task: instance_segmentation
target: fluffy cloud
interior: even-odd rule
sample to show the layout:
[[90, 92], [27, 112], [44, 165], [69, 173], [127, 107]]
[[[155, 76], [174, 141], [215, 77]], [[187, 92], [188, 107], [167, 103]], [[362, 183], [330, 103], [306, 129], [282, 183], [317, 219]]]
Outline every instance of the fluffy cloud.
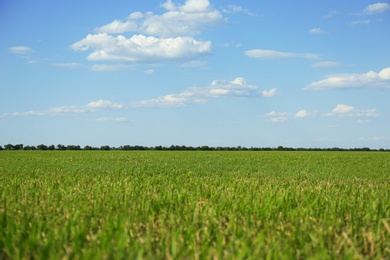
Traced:
[[34, 50], [30, 47], [26, 46], [14, 46], [9, 48], [9, 51], [16, 54], [27, 54], [32, 52]]
[[124, 104], [114, 103], [108, 100], [97, 100], [99, 101], [94, 101], [87, 104], [86, 107], [89, 108], [114, 108], [119, 109], [124, 108]]
[[226, 19], [216, 10], [212, 8], [208, 0], [187, 0], [184, 5], [175, 5], [172, 1], [168, 1], [160, 6], [166, 9], [166, 12], [160, 15], [153, 14], [152, 12], [143, 13], [139, 12], [135, 12], [129, 15], [125, 21], [114, 20], [113, 22], [95, 29], [97, 33], [118, 33], [133, 32], [164, 37], [189, 36], [193, 36], [200, 33], [204, 28], [218, 25], [226, 23]]
[[306, 118], [312, 116], [316, 116], [317, 113], [313, 113], [309, 112], [305, 109], [302, 109], [295, 113], [295, 114], [287, 112], [282, 112], [272, 111], [264, 115], [267, 119], [267, 121], [269, 121], [275, 123], [282, 123], [295, 118]]
[[325, 34], [327, 33], [320, 28], [313, 28], [309, 30], [309, 33], [314, 34]]
[[262, 91], [262, 96], [265, 97], [272, 97], [276, 95], [277, 93], [277, 89], [275, 88], [271, 88], [273, 89], [267, 90]]
[[257, 86], [253, 85], [249, 85], [244, 78], [240, 77], [239, 77], [229, 82], [222, 80], [215, 80], [207, 87], [205, 91], [206, 95], [217, 97], [215, 96], [225, 96], [229, 95], [236, 96], [249, 96], [253, 94], [257, 90]]
[[245, 55], [251, 58], [264, 59], [262, 60], [273, 59], [280, 59], [297, 58], [301, 58], [314, 59], [318, 58], [318, 54], [308, 53], [304, 53], [284, 52], [272, 50], [258, 49], [251, 49], [253, 50], [249, 50], [245, 51]]
[[386, 3], [375, 3], [370, 5], [369, 5], [364, 9], [364, 13], [369, 14], [373, 14], [385, 12], [385, 11], [390, 10], [390, 4]]
[[205, 87], [199, 88], [190, 88], [180, 93], [174, 94], [170, 94], [156, 98], [147, 100], [144, 100], [133, 103], [133, 106], [138, 107], [180, 107], [185, 106], [189, 104], [196, 103], [203, 103], [208, 101], [209, 99], [227, 96], [241, 97], [257, 95], [257, 86], [248, 84], [245, 79], [241, 77], [238, 77], [231, 81], [219, 80], [215, 80], [209, 85]]
[[309, 114], [307, 110], [305, 109], [301, 109], [303, 110], [300, 110], [296, 113], [294, 117], [297, 118], [304, 118], [309, 116]]
[[[226, 19], [221, 14], [210, 5], [209, 0], [188, 0], [182, 5], [177, 5], [169, 0], [161, 6], [167, 11], [160, 15], [154, 14], [150, 12], [143, 13], [139, 12], [133, 12], [127, 17], [125, 21], [115, 20], [110, 23], [95, 29], [96, 34], [89, 34], [83, 39], [71, 45], [71, 48], [76, 51], [83, 51], [92, 50], [88, 57], [89, 60], [110, 60], [136, 62], [149, 62], [170, 61], [175, 60], [179, 61], [194, 60], [199, 57], [210, 54], [212, 50], [212, 43], [209, 41], [198, 41], [194, 37], [207, 27], [214, 26], [226, 23]], [[122, 34], [130, 32], [136, 33], [130, 37]]]
[[308, 90], [323, 90], [330, 89], [353, 88], [360, 88], [364, 87], [373, 88], [390, 88], [390, 68], [383, 68], [379, 73], [372, 71], [366, 73], [360, 74], [344, 74], [332, 75], [325, 77], [325, 79], [309, 84], [308, 86], [303, 89]]
[[343, 104], [339, 104], [334, 107], [330, 113], [323, 114], [325, 115], [323, 116], [330, 117], [353, 117], [357, 118], [372, 117], [378, 117], [379, 115], [376, 110], [377, 109], [367, 109], [363, 110], [354, 108], [353, 106]]
[[332, 111], [332, 113], [336, 114], [340, 114], [349, 113], [355, 109], [352, 106], [341, 104], [337, 105]]
[[280, 112], [272, 111], [268, 113], [264, 116], [268, 118], [268, 121], [276, 123], [280, 123], [284, 122], [288, 120], [290, 116], [290, 114], [285, 112]]
[[82, 40], [73, 44], [71, 48], [77, 51], [84, 51], [91, 48], [95, 50], [87, 58], [94, 61], [105, 60], [127, 61], [138, 62], [150, 62], [174, 60], [181, 60], [194, 59], [200, 56], [210, 54], [212, 49], [212, 45], [210, 41], [198, 41], [191, 37], [162, 38], [158, 38], [151, 36], [135, 35], [130, 38], [129, 39], [123, 36], [113, 36], [103, 33], [102, 34], [92, 35], [91, 34]]
[[62, 107], [58, 107], [50, 108], [47, 112], [43, 112], [43, 114], [55, 115], [56, 114], [74, 113], [84, 113], [88, 111], [88, 109], [84, 107], [74, 106], [60, 106]]

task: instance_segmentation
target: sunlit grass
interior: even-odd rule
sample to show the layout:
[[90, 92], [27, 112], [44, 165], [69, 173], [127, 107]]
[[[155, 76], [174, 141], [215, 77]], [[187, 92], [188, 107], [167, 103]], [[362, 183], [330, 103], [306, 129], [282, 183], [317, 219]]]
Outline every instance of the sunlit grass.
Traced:
[[1, 151], [0, 156], [0, 258], [120, 258], [161, 258], [188, 259], [229, 258], [318, 258], [323, 259], [346, 258], [388, 258], [390, 254], [390, 153], [372, 152], [184, 152], [128, 151]]

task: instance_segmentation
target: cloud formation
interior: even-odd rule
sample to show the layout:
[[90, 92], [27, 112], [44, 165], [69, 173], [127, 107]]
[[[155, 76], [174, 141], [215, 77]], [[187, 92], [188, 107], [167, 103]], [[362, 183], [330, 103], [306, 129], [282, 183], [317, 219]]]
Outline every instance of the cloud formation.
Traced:
[[68, 114], [76, 114], [91, 113], [96, 112], [103, 109], [122, 109], [126, 107], [126, 105], [118, 103], [114, 103], [108, 100], [99, 100], [97, 101], [93, 101], [83, 106], [75, 105], [66, 106], [62, 106], [50, 108], [46, 110], [40, 111], [36, 111], [32, 110], [21, 112], [5, 113], [2, 115], [0, 115], [0, 118], [18, 117], [35, 116], [52, 116]]
[[220, 12], [212, 8], [208, 0], [187, 0], [184, 5], [177, 5], [169, 0], [160, 6], [166, 9], [166, 12], [160, 15], [154, 14], [151, 12], [144, 13], [138, 12], [133, 12], [127, 17], [125, 21], [114, 20], [113, 22], [95, 29], [96, 33], [102, 33], [115, 34], [119, 33], [132, 32], [156, 36], [160, 36], [164, 38], [182, 36], [193, 36], [198, 34], [207, 27], [220, 25], [226, 23], [226, 19], [220, 14]]
[[245, 97], [254, 96], [258, 95], [257, 91], [258, 87], [257, 86], [248, 84], [245, 79], [241, 77], [238, 77], [231, 81], [220, 80], [216, 80], [212, 81], [210, 85], [200, 88], [190, 88], [180, 93], [170, 94], [163, 96], [147, 100], [143, 100], [133, 103], [133, 106], [138, 107], [180, 107], [195, 103], [203, 103], [207, 102], [210, 98], [227, 97]]
[[325, 34], [327, 33], [320, 28], [313, 28], [309, 30], [309, 33], [314, 34]]
[[299, 110], [294, 116], [296, 118], [304, 118], [309, 116], [310, 115], [308, 111], [305, 109], [301, 109], [303, 110]]
[[112, 108], [119, 109], [124, 108], [124, 104], [116, 103], [114, 103], [108, 100], [99, 100], [97, 101], [91, 102], [86, 105], [86, 107], [91, 108]]
[[364, 9], [364, 13], [367, 14], [375, 14], [384, 12], [390, 10], [390, 4], [386, 3], [374, 3], [369, 5]]
[[297, 113], [283, 112], [272, 111], [265, 114], [264, 117], [267, 118], [267, 121], [275, 123], [282, 123], [291, 120], [296, 119], [301, 119], [310, 117], [313, 118], [317, 118], [320, 116], [324, 117], [345, 118], [355, 118], [357, 123], [363, 122], [367, 122], [371, 118], [380, 116], [376, 109], [357, 109], [352, 106], [344, 104], [337, 104], [331, 111], [326, 113], [320, 114], [316, 111], [310, 112], [306, 109], [302, 109], [296, 112]]
[[275, 123], [282, 123], [288, 120], [290, 116], [290, 113], [282, 112], [271, 111], [264, 116], [267, 117], [267, 121], [269, 121]]
[[273, 89], [267, 90], [262, 91], [262, 96], [265, 97], [272, 97], [276, 95], [277, 93], [277, 89], [275, 88], [271, 88]]
[[314, 59], [318, 58], [318, 55], [313, 53], [304, 53], [284, 52], [274, 50], [256, 49], [251, 49], [253, 50], [249, 50], [245, 51], [245, 55], [251, 58], [253, 58], [265, 60], [286, 59], [293, 58], [301, 58]]
[[363, 110], [354, 108], [353, 106], [343, 104], [339, 104], [334, 107], [330, 113], [326, 113], [322, 115], [328, 117], [346, 117], [361, 118], [374, 117], [378, 117], [379, 115], [376, 109], [367, 109]]
[[320, 90], [335, 89], [358, 88], [390, 88], [390, 67], [383, 69], [379, 72], [370, 71], [366, 73], [360, 74], [344, 74], [330, 75], [319, 81], [310, 84], [303, 89], [308, 90]]
[[23, 54], [21, 55], [30, 53], [34, 50], [30, 47], [26, 46], [12, 46], [14, 47], [10, 47], [9, 50], [12, 53], [19, 54]]
[[225, 13], [243, 13], [249, 16], [257, 16], [257, 15], [253, 13], [248, 9], [244, 8], [240, 6], [230, 4], [228, 7], [222, 10]]
[[[133, 12], [127, 17], [125, 21], [115, 20], [110, 23], [95, 29], [96, 34], [89, 34], [83, 39], [72, 44], [71, 48], [76, 51], [84, 51], [93, 50], [86, 59], [96, 61], [107, 60], [137, 62], [184, 61], [195, 60], [202, 56], [211, 54], [212, 50], [212, 45], [211, 41], [199, 41], [193, 37], [200, 34], [205, 28], [220, 25], [226, 23], [226, 19], [221, 14], [210, 5], [209, 0], [188, 0], [182, 5], [177, 5], [169, 0], [161, 5], [166, 11], [164, 14], [158, 15], [151, 12], [144, 13], [138, 12]], [[129, 37], [123, 33], [136, 33]]]
[[193, 59], [203, 55], [211, 54], [212, 46], [211, 41], [201, 42], [203, 41], [198, 41], [191, 37], [161, 38], [162, 39], [151, 36], [135, 35], [129, 39], [123, 36], [112, 36], [105, 33], [100, 34], [90, 35], [80, 41], [75, 43], [70, 47], [74, 50], [79, 51], [84, 51], [90, 49], [95, 49], [87, 58], [94, 61], [111, 60], [120, 61], [143, 62], [150, 62], [176, 60], [184, 60]]
[[310, 67], [317, 68], [331, 68], [340, 66], [341, 64], [340, 62], [324, 61], [323, 62], [319, 62], [312, 64], [312, 66]]

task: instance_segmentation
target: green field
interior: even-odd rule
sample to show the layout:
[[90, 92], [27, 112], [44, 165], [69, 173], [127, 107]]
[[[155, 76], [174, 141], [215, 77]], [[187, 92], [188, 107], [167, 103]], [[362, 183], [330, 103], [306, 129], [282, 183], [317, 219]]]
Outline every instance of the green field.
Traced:
[[273, 152], [137, 151], [0, 151], [0, 258], [28, 259], [32, 258], [49, 259], [166, 259], [265, 259], [390, 259], [390, 152]]

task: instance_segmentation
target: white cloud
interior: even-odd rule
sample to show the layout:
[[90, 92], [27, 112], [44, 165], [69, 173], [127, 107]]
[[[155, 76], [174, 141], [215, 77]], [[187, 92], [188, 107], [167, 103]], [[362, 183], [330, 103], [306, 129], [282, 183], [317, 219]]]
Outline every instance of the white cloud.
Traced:
[[355, 109], [352, 106], [341, 104], [337, 105], [332, 111], [332, 113], [339, 114], [345, 113], [349, 113]]
[[388, 10], [390, 10], [390, 4], [386, 3], [375, 3], [370, 5], [369, 5], [364, 9], [364, 13], [367, 14], [375, 14], [384, 12]]
[[233, 5], [229, 5], [227, 8], [222, 10], [225, 13], [243, 13], [250, 16], [257, 16], [257, 15], [253, 13], [248, 9], [244, 8], [240, 6]]
[[120, 109], [126, 107], [122, 104], [116, 103], [114, 103], [108, 100], [97, 100], [99, 101], [94, 101], [87, 104], [86, 107], [89, 108], [111, 108]]
[[149, 75], [154, 73], [154, 69], [147, 69], [149, 70], [144, 70], [144, 74], [148, 74]]
[[133, 103], [133, 106], [138, 107], [180, 107], [195, 103], [206, 103], [209, 99], [227, 96], [234, 97], [246, 97], [250, 96], [257, 95], [257, 86], [248, 84], [245, 79], [241, 77], [238, 77], [231, 81], [219, 80], [215, 80], [209, 85], [205, 87], [199, 88], [190, 88], [180, 93], [170, 94], [156, 98], [147, 100], [143, 100]]
[[27, 54], [32, 52], [34, 50], [30, 47], [26, 46], [12, 46], [14, 47], [10, 47], [9, 50], [10, 52], [18, 54]]
[[133, 32], [157, 36], [168, 37], [185, 36], [193, 36], [199, 34], [204, 28], [218, 25], [226, 23], [226, 19], [216, 10], [211, 6], [208, 0], [187, 0], [184, 5], [177, 5], [168, 0], [168, 1], [160, 6], [166, 9], [166, 12], [160, 15], [154, 14], [151, 12], [144, 13], [139, 12], [135, 12], [129, 15], [125, 21], [115, 20], [112, 22], [96, 29], [96, 32], [101, 33], [118, 33]]
[[[182, 5], [178, 5], [169, 0], [161, 5], [166, 11], [162, 14], [134, 12], [129, 15], [125, 21], [116, 20], [101, 27], [95, 29], [96, 34], [89, 34], [83, 39], [71, 45], [71, 48], [76, 51], [93, 51], [86, 57], [90, 60], [107, 60], [137, 62], [182, 61], [193, 60], [212, 52], [212, 43], [209, 41], [198, 41], [193, 36], [198, 35], [206, 28], [223, 24], [227, 22], [220, 12], [212, 7], [209, 0], [188, 0]], [[129, 32], [137, 33], [129, 37], [123, 34]]]
[[88, 56], [88, 60], [112, 60], [121, 61], [144, 62], [166, 61], [173, 60], [183, 60], [194, 59], [200, 56], [211, 54], [212, 46], [211, 41], [201, 42], [203, 41], [198, 41], [191, 37], [161, 38], [162, 39], [151, 36], [135, 35], [128, 39], [121, 35], [116, 37], [103, 33], [104, 34], [91, 35], [91, 34], [82, 40], [73, 44], [71, 48], [77, 51], [84, 51], [91, 48], [95, 50]]
[[46, 110], [40, 111], [28, 110], [30, 111], [20, 112], [6, 113], [0, 116], [0, 117], [5, 118], [10, 117], [33, 116], [53, 116], [63, 114], [79, 114], [91, 112], [97, 112], [98, 110], [114, 108], [112, 109], [122, 109], [126, 107], [124, 104], [114, 103], [108, 100], [99, 100], [97, 101], [93, 101], [89, 103], [84, 106], [73, 105], [67, 106], [62, 106], [50, 108]]
[[304, 118], [309, 116], [310, 115], [308, 111], [305, 109], [301, 109], [303, 110], [300, 110], [296, 113], [294, 117], [297, 118]]
[[341, 64], [340, 62], [324, 61], [323, 62], [319, 62], [312, 64], [312, 67], [315, 68], [331, 68], [340, 66]]
[[237, 96], [249, 96], [256, 93], [257, 87], [258, 86], [253, 85], [249, 85], [244, 78], [240, 77], [239, 77], [229, 82], [222, 80], [214, 80], [206, 89], [206, 93], [208, 93], [208, 95], [215, 96], [224, 96], [228, 95]]
[[245, 51], [245, 55], [251, 58], [264, 59], [264, 60], [269, 59], [280, 59], [297, 58], [301, 58], [314, 59], [318, 58], [318, 54], [308, 53], [304, 53], [284, 52], [272, 50], [258, 49], [251, 49], [253, 50], [249, 50]]
[[45, 115], [45, 113], [37, 111], [35, 111], [29, 110], [31, 111], [20, 112], [16, 112], [9, 114], [6, 115], [14, 117], [23, 116], [40, 116]]
[[89, 110], [83, 107], [77, 106], [60, 106], [62, 107], [58, 107], [50, 108], [46, 114], [54, 115], [55, 114], [73, 113], [85, 113]]
[[326, 113], [322, 115], [328, 117], [346, 117], [361, 118], [365, 118], [378, 117], [379, 115], [376, 109], [367, 109], [363, 110], [354, 108], [353, 106], [343, 104], [339, 104], [334, 107], [330, 113]]
[[320, 28], [313, 28], [309, 30], [309, 33], [314, 34], [328, 34]]
[[262, 96], [265, 97], [272, 97], [276, 95], [277, 93], [277, 89], [275, 88], [271, 88], [273, 89], [267, 90], [262, 91]]
[[303, 89], [308, 90], [323, 90], [330, 89], [353, 88], [364, 88], [362, 87], [371, 88], [390, 88], [390, 67], [382, 69], [379, 73], [372, 71], [361, 74], [344, 74], [332, 75], [325, 77], [325, 79], [309, 84], [308, 86]]
[[272, 111], [264, 115], [268, 118], [268, 121], [276, 123], [281, 123], [287, 121], [289, 118], [290, 114], [285, 112], [280, 112]]

